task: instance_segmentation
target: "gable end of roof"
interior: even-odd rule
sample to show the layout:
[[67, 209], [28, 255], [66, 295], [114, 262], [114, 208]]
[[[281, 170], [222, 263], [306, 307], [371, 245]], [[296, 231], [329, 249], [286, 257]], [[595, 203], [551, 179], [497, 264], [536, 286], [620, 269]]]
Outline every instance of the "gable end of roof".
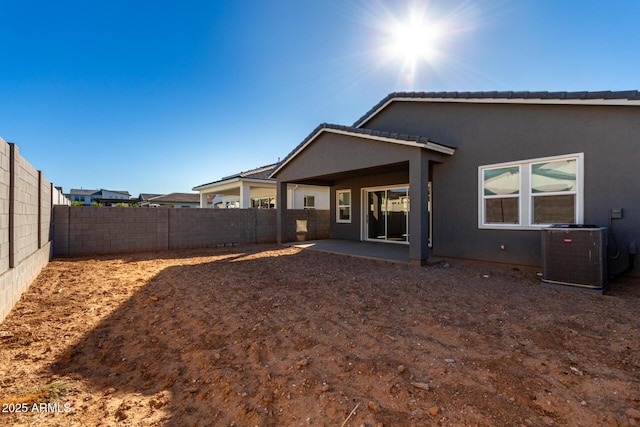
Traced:
[[403, 134], [370, 129], [323, 123], [318, 126], [295, 148], [286, 156], [269, 177], [274, 178], [281, 169], [300, 152], [304, 150], [309, 144], [324, 132], [336, 133], [353, 136], [360, 136], [364, 138], [380, 140], [382, 141], [416, 146], [425, 148], [451, 155], [455, 152], [455, 147], [453, 147], [431, 141], [426, 137], [417, 135]]

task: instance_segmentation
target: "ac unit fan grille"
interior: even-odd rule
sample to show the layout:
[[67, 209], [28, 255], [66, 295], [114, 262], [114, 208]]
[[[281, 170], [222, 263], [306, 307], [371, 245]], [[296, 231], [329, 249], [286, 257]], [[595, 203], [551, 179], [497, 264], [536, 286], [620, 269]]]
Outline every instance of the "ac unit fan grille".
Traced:
[[604, 287], [607, 283], [606, 266], [606, 228], [590, 228], [558, 229], [551, 228], [543, 230], [542, 238], [543, 264], [543, 282], [576, 286], [596, 289]]

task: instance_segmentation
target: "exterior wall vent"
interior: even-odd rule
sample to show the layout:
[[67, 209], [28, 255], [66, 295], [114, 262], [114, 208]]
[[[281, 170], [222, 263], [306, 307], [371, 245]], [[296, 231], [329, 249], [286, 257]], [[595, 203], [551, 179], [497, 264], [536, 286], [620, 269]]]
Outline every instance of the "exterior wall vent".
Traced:
[[590, 225], [568, 225], [562, 224], [543, 229], [542, 234], [543, 284], [565, 285], [595, 290], [604, 290], [607, 284], [606, 258], [607, 228]]

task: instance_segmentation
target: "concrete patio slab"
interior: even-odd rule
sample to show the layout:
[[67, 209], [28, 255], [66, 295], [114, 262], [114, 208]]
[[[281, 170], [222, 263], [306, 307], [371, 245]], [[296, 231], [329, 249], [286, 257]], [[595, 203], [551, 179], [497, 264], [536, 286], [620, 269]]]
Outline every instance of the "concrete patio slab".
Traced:
[[[381, 260], [399, 263], [409, 263], [409, 246], [404, 244], [382, 243], [354, 241], [334, 239], [326, 239], [301, 242], [292, 242], [288, 243], [289, 246], [325, 252], [352, 256], [370, 259]], [[429, 264], [437, 263], [443, 261], [439, 258], [429, 258]]]

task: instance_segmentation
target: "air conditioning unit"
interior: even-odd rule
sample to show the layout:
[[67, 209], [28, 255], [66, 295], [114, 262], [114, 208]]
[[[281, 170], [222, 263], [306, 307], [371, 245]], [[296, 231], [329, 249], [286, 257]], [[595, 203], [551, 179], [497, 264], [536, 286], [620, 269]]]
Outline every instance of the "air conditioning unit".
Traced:
[[606, 254], [607, 238], [607, 228], [592, 225], [558, 224], [542, 230], [543, 284], [563, 285], [576, 287], [603, 292], [607, 284], [607, 258]]

